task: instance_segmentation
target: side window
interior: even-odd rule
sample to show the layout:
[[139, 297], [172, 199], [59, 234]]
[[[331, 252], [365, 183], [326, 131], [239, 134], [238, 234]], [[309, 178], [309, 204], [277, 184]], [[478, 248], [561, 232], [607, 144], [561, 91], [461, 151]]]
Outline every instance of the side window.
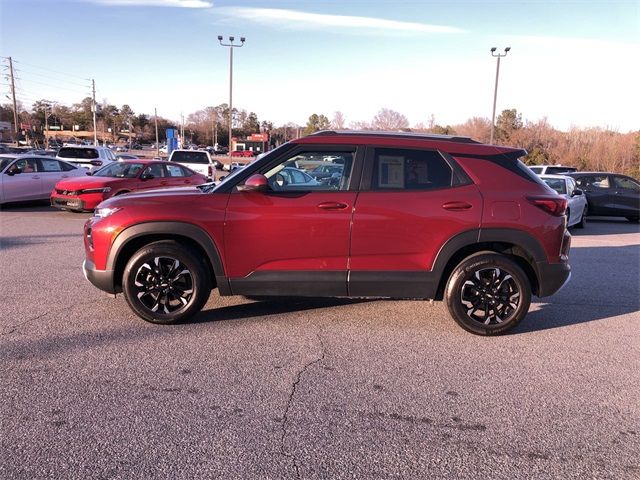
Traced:
[[[270, 188], [275, 191], [304, 191], [308, 190], [319, 191], [348, 190], [355, 154], [355, 150], [336, 152], [325, 152], [319, 151], [299, 153], [287, 158], [276, 166], [263, 173], [268, 178]], [[322, 167], [332, 167], [331, 173], [327, 173]]]
[[155, 178], [165, 177], [164, 170], [163, 165], [158, 164], [154, 164], [150, 166], [149, 166], [143, 174], [143, 175], [147, 175], [151, 174]]
[[632, 190], [640, 193], [640, 184], [639, 184], [630, 178], [624, 177], [614, 176], [613, 178], [614, 188], [620, 188]]
[[593, 187], [597, 188], [606, 189], [610, 188], [609, 177], [605, 175], [597, 175], [584, 178], [586, 187]]
[[44, 159], [40, 159], [40, 162], [42, 169], [41, 171], [46, 172], [58, 172], [63, 171], [61, 164], [61, 163], [54, 159], [50, 160]]
[[68, 171], [75, 170], [77, 167], [65, 162], [59, 162], [62, 171]]
[[32, 173], [39, 172], [37, 159], [33, 158], [23, 158], [17, 160], [12, 166], [11, 171], [19, 171], [22, 173]]
[[185, 175], [185, 171], [179, 165], [175, 164], [166, 164], [165, 167], [168, 173], [169, 178], [170, 177], [183, 177], [188, 175]]
[[452, 187], [453, 170], [443, 157], [436, 151], [386, 148], [376, 148], [374, 155], [374, 168], [372, 186], [373, 190], [401, 189], [408, 190], [427, 190]]

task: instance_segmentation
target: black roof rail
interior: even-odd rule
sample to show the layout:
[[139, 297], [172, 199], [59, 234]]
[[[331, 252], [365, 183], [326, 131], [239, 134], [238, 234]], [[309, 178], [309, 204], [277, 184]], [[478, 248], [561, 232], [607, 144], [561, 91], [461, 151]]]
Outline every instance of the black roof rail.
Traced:
[[469, 137], [456, 136], [452, 135], [445, 135], [416, 132], [388, 131], [360, 130], [323, 130], [310, 134], [310, 136], [329, 136], [338, 135], [361, 136], [379, 136], [401, 138], [430, 139], [429, 140], [447, 141], [459, 143], [469, 143], [480, 144], [481, 142], [474, 140]]

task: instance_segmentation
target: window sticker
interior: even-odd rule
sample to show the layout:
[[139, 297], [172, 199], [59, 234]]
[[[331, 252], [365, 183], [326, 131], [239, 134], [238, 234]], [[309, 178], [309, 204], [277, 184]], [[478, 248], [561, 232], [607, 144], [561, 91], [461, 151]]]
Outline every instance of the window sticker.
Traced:
[[404, 188], [404, 164], [405, 158], [402, 156], [398, 156], [380, 155], [378, 158], [378, 184], [380, 188]]
[[41, 160], [42, 163], [45, 171], [49, 172], [52, 171], [61, 171], [60, 163], [56, 160]]

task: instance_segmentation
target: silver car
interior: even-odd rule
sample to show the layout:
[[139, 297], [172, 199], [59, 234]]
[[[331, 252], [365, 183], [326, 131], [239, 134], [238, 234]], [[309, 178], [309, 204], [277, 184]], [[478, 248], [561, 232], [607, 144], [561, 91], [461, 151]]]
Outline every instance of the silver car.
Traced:
[[50, 157], [25, 154], [21, 155], [0, 155], [0, 204], [11, 202], [16, 202], [38, 200], [49, 200], [51, 192], [57, 182], [65, 178], [82, 176], [86, 176], [86, 169], [77, 167], [65, 161]]
[[586, 217], [588, 213], [588, 208], [586, 196], [580, 189], [576, 187], [576, 183], [574, 179], [570, 177], [562, 175], [540, 175], [540, 178], [557, 193], [567, 199], [568, 203], [567, 210], [567, 227], [585, 228], [586, 222]]

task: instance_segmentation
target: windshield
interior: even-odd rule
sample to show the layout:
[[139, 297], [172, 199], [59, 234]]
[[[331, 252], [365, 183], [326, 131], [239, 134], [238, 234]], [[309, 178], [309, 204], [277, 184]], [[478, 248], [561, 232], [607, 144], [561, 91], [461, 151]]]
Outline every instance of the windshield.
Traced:
[[135, 178], [143, 167], [144, 165], [140, 163], [127, 162], [125, 163], [113, 163], [106, 166], [95, 172], [93, 176], [103, 177], [126, 178]]
[[565, 180], [561, 179], [543, 178], [543, 181], [550, 187], [559, 194], [566, 194], [566, 185]]

